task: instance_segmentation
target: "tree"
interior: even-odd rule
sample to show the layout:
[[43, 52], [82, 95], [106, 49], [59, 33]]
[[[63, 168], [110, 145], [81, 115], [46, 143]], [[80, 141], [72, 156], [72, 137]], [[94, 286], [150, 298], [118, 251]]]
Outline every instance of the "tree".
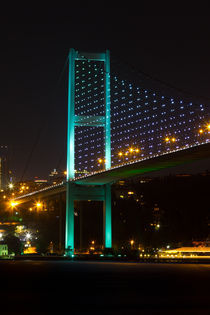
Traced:
[[5, 237], [4, 241], [8, 246], [8, 250], [9, 254], [14, 253], [15, 253], [15, 255], [21, 254], [21, 242], [19, 238], [11, 234], [10, 234]]

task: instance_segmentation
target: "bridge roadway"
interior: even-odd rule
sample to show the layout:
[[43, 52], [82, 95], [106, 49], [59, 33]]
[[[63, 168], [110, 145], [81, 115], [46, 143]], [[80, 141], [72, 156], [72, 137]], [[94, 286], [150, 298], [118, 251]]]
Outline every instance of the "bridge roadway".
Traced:
[[[119, 165], [108, 170], [99, 171], [79, 178], [75, 178], [72, 182], [79, 185], [102, 185], [116, 182], [120, 180], [136, 177], [154, 172], [163, 170], [205, 159], [210, 158], [210, 142], [184, 148], [159, 155], [154, 156], [154, 155], [149, 158], [144, 159]], [[27, 202], [35, 198], [42, 198], [47, 197], [61, 193], [66, 191], [66, 185], [64, 181], [63, 183], [55, 185], [15, 198], [15, 199], [21, 203]]]

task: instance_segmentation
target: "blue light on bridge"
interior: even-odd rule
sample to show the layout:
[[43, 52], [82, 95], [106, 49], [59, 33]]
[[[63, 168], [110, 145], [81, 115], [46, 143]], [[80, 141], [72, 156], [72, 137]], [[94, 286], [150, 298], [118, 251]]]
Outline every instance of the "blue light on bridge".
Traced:
[[[171, 150], [180, 148], [201, 141], [198, 137], [198, 131], [204, 120], [204, 108], [202, 104], [198, 103], [194, 103], [186, 97], [182, 97], [174, 92], [174, 95], [167, 93], [164, 96], [162, 89], [155, 89], [148, 86], [146, 89], [143, 84], [137, 80], [133, 83], [113, 73], [111, 67], [111, 140], [112, 166], [119, 164], [119, 158], [117, 153], [123, 148], [133, 145], [141, 148], [141, 158], [166, 152]], [[78, 61], [76, 64], [76, 91], [75, 112], [81, 112], [85, 115], [104, 115], [104, 86], [103, 73], [104, 69], [101, 62]], [[84, 128], [76, 127], [75, 144], [76, 163], [75, 168], [79, 170], [86, 170], [90, 171], [99, 170], [98, 159], [105, 157], [104, 145], [105, 141], [104, 131], [102, 127], [92, 127], [87, 123]], [[164, 140], [166, 136], [175, 137], [177, 141], [172, 147], [166, 146]]]

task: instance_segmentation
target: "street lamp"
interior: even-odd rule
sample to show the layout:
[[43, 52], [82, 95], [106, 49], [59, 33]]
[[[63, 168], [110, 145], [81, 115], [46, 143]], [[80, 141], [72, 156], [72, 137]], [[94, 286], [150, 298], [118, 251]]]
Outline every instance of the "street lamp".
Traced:
[[121, 161], [121, 158], [124, 163], [124, 156], [125, 156], [123, 152], [119, 152], [118, 155]]
[[171, 137], [171, 138], [167, 136], [166, 136], [164, 140], [166, 144], [170, 145], [171, 143], [171, 145], [176, 144], [174, 143], [178, 140], [174, 137]]
[[13, 189], [14, 187], [13, 183], [9, 183], [9, 186], [8, 184], [9, 189]]
[[102, 158], [98, 158], [98, 162], [101, 167], [102, 165], [102, 168], [105, 166], [106, 160]]
[[206, 128], [209, 132], [210, 130], [210, 124], [209, 122], [206, 126]]
[[41, 202], [39, 201], [35, 203], [35, 206], [37, 209], [38, 212], [42, 207], [43, 206]]
[[31, 233], [27, 232], [25, 236], [28, 241], [31, 237]]
[[123, 151], [118, 152], [118, 156], [121, 161], [121, 158], [124, 164], [126, 158], [126, 160], [129, 160], [129, 158], [127, 158], [130, 154], [130, 158], [133, 159], [134, 156], [136, 159], [136, 155], [140, 152], [140, 149], [139, 148], [131, 147], [126, 150], [127, 151], [121, 152]]
[[136, 152], [137, 154], [141, 151], [140, 150], [139, 148], [131, 148], [133, 147], [129, 148], [128, 154], [129, 152], [131, 155], [132, 160], [134, 156], [136, 159]]
[[19, 204], [18, 203], [18, 202], [11, 200], [10, 203], [10, 205], [12, 209]]
[[130, 240], [131, 248], [133, 248], [134, 242], [134, 240]]

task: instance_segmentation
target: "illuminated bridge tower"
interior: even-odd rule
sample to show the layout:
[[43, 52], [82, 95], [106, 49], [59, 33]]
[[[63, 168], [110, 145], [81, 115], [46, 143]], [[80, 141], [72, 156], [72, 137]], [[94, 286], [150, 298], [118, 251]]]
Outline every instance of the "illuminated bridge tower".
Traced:
[[[111, 184], [85, 186], [76, 184], [72, 181], [75, 176], [75, 126], [83, 127], [87, 126], [92, 127], [103, 127], [105, 140], [105, 169], [109, 169], [111, 166], [111, 142], [110, 119], [110, 55], [108, 50], [103, 53], [81, 53], [70, 48], [69, 59], [69, 74], [68, 97], [68, 119], [67, 142], [67, 178], [66, 201], [66, 232], [65, 247], [68, 253], [74, 251], [74, 200], [98, 200], [103, 201], [103, 214], [104, 236], [104, 248], [112, 248], [112, 233], [111, 210]], [[83, 113], [79, 114], [80, 113], [75, 114], [75, 76], [76, 78], [75, 63], [76, 61], [95, 62], [101, 62], [103, 66], [104, 98], [103, 96], [104, 115], [84, 115]]]

